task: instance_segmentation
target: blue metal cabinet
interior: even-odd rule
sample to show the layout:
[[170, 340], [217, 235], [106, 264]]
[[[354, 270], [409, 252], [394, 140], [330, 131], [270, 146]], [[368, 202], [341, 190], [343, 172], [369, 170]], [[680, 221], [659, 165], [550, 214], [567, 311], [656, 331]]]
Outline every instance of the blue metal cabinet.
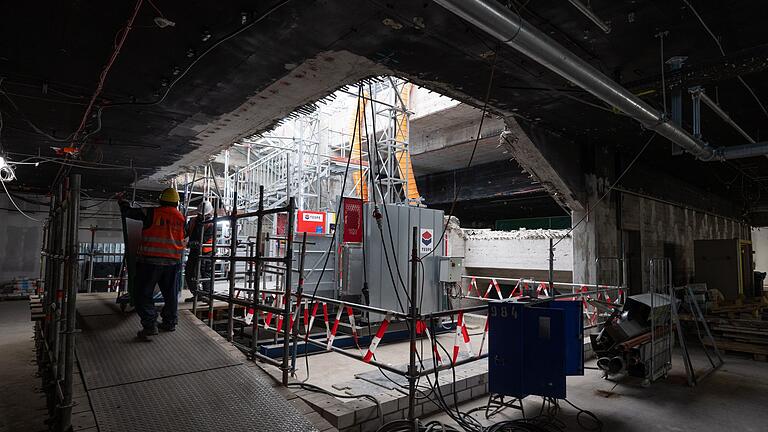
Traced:
[[489, 320], [489, 392], [520, 398], [532, 395], [566, 398], [566, 375], [583, 375], [583, 317], [580, 303], [574, 301], [525, 303], [508, 301], [490, 301], [488, 310]]

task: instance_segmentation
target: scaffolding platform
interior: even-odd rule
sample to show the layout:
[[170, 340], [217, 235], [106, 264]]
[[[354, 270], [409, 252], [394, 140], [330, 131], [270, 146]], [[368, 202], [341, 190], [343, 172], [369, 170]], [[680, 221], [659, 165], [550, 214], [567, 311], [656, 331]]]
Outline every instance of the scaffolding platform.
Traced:
[[124, 313], [114, 306], [114, 294], [108, 299], [102, 294], [85, 294], [78, 297], [80, 331], [76, 344], [77, 364], [74, 388], [73, 431], [148, 431], [152, 430], [241, 431], [328, 431], [336, 430], [309, 406], [243, 355], [233, 346], [186, 310], [179, 310], [179, 323], [175, 332], [161, 333], [147, 342], [136, 339], [136, 331], [141, 327], [135, 313]]

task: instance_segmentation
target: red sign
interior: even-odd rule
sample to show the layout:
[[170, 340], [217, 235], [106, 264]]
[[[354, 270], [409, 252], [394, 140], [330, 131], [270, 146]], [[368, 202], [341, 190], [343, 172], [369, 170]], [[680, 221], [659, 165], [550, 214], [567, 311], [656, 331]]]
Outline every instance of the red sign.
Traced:
[[288, 219], [288, 215], [285, 213], [278, 213], [276, 220], [276, 236], [286, 236], [286, 228]]
[[297, 214], [298, 221], [297, 226], [297, 232], [304, 232], [312, 234], [325, 234], [326, 218], [326, 214], [322, 212], [299, 210]]
[[351, 242], [356, 243], [362, 242], [363, 232], [362, 228], [363, 208], [363, 203], [362, 199], [354, 198], [344, 198], [343, 205], [343, 243]]

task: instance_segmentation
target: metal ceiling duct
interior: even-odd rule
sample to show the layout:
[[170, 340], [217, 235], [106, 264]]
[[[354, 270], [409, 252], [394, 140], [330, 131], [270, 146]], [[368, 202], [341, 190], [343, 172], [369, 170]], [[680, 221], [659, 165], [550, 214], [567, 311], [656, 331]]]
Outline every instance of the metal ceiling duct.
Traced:
[[[724, 159], [731, 155], [753, 153], [745, 151], [729, 153], [727, 146], [716, 149], [696, 138], [674, 123], [664, 118], [663, 114], [605, 75], [535, 27], [511, 10], [494, 0], [434, 0], [435, 2], [542, 65], [638, 121], [648, 128], [660, 134], [701, 160], [707, 161]], [[768, 154], [768, 146], [759, 146], [754, 149], [754, 153]]]

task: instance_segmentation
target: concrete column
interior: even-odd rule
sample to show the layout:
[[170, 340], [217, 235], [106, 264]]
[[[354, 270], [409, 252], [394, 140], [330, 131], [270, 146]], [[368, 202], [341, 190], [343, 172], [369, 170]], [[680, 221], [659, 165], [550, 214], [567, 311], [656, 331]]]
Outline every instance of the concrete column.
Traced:
[[[611, 193], [598, 203], [598, 201], [610, 185], [609, 181], [597, 177], [593, 174], [585, 175], [585, 191], [584, 210], [572, 210], [573, 242], [573, 282], [586, 284], [605, 283], [615, 283], [617, 264], [605, 259], [611, 257], [617, 257], [621, 255], [617, 222], [615, 193]], [[599, 279], [597, 275], [596, 258], [601, 258], [600, 271]]]

